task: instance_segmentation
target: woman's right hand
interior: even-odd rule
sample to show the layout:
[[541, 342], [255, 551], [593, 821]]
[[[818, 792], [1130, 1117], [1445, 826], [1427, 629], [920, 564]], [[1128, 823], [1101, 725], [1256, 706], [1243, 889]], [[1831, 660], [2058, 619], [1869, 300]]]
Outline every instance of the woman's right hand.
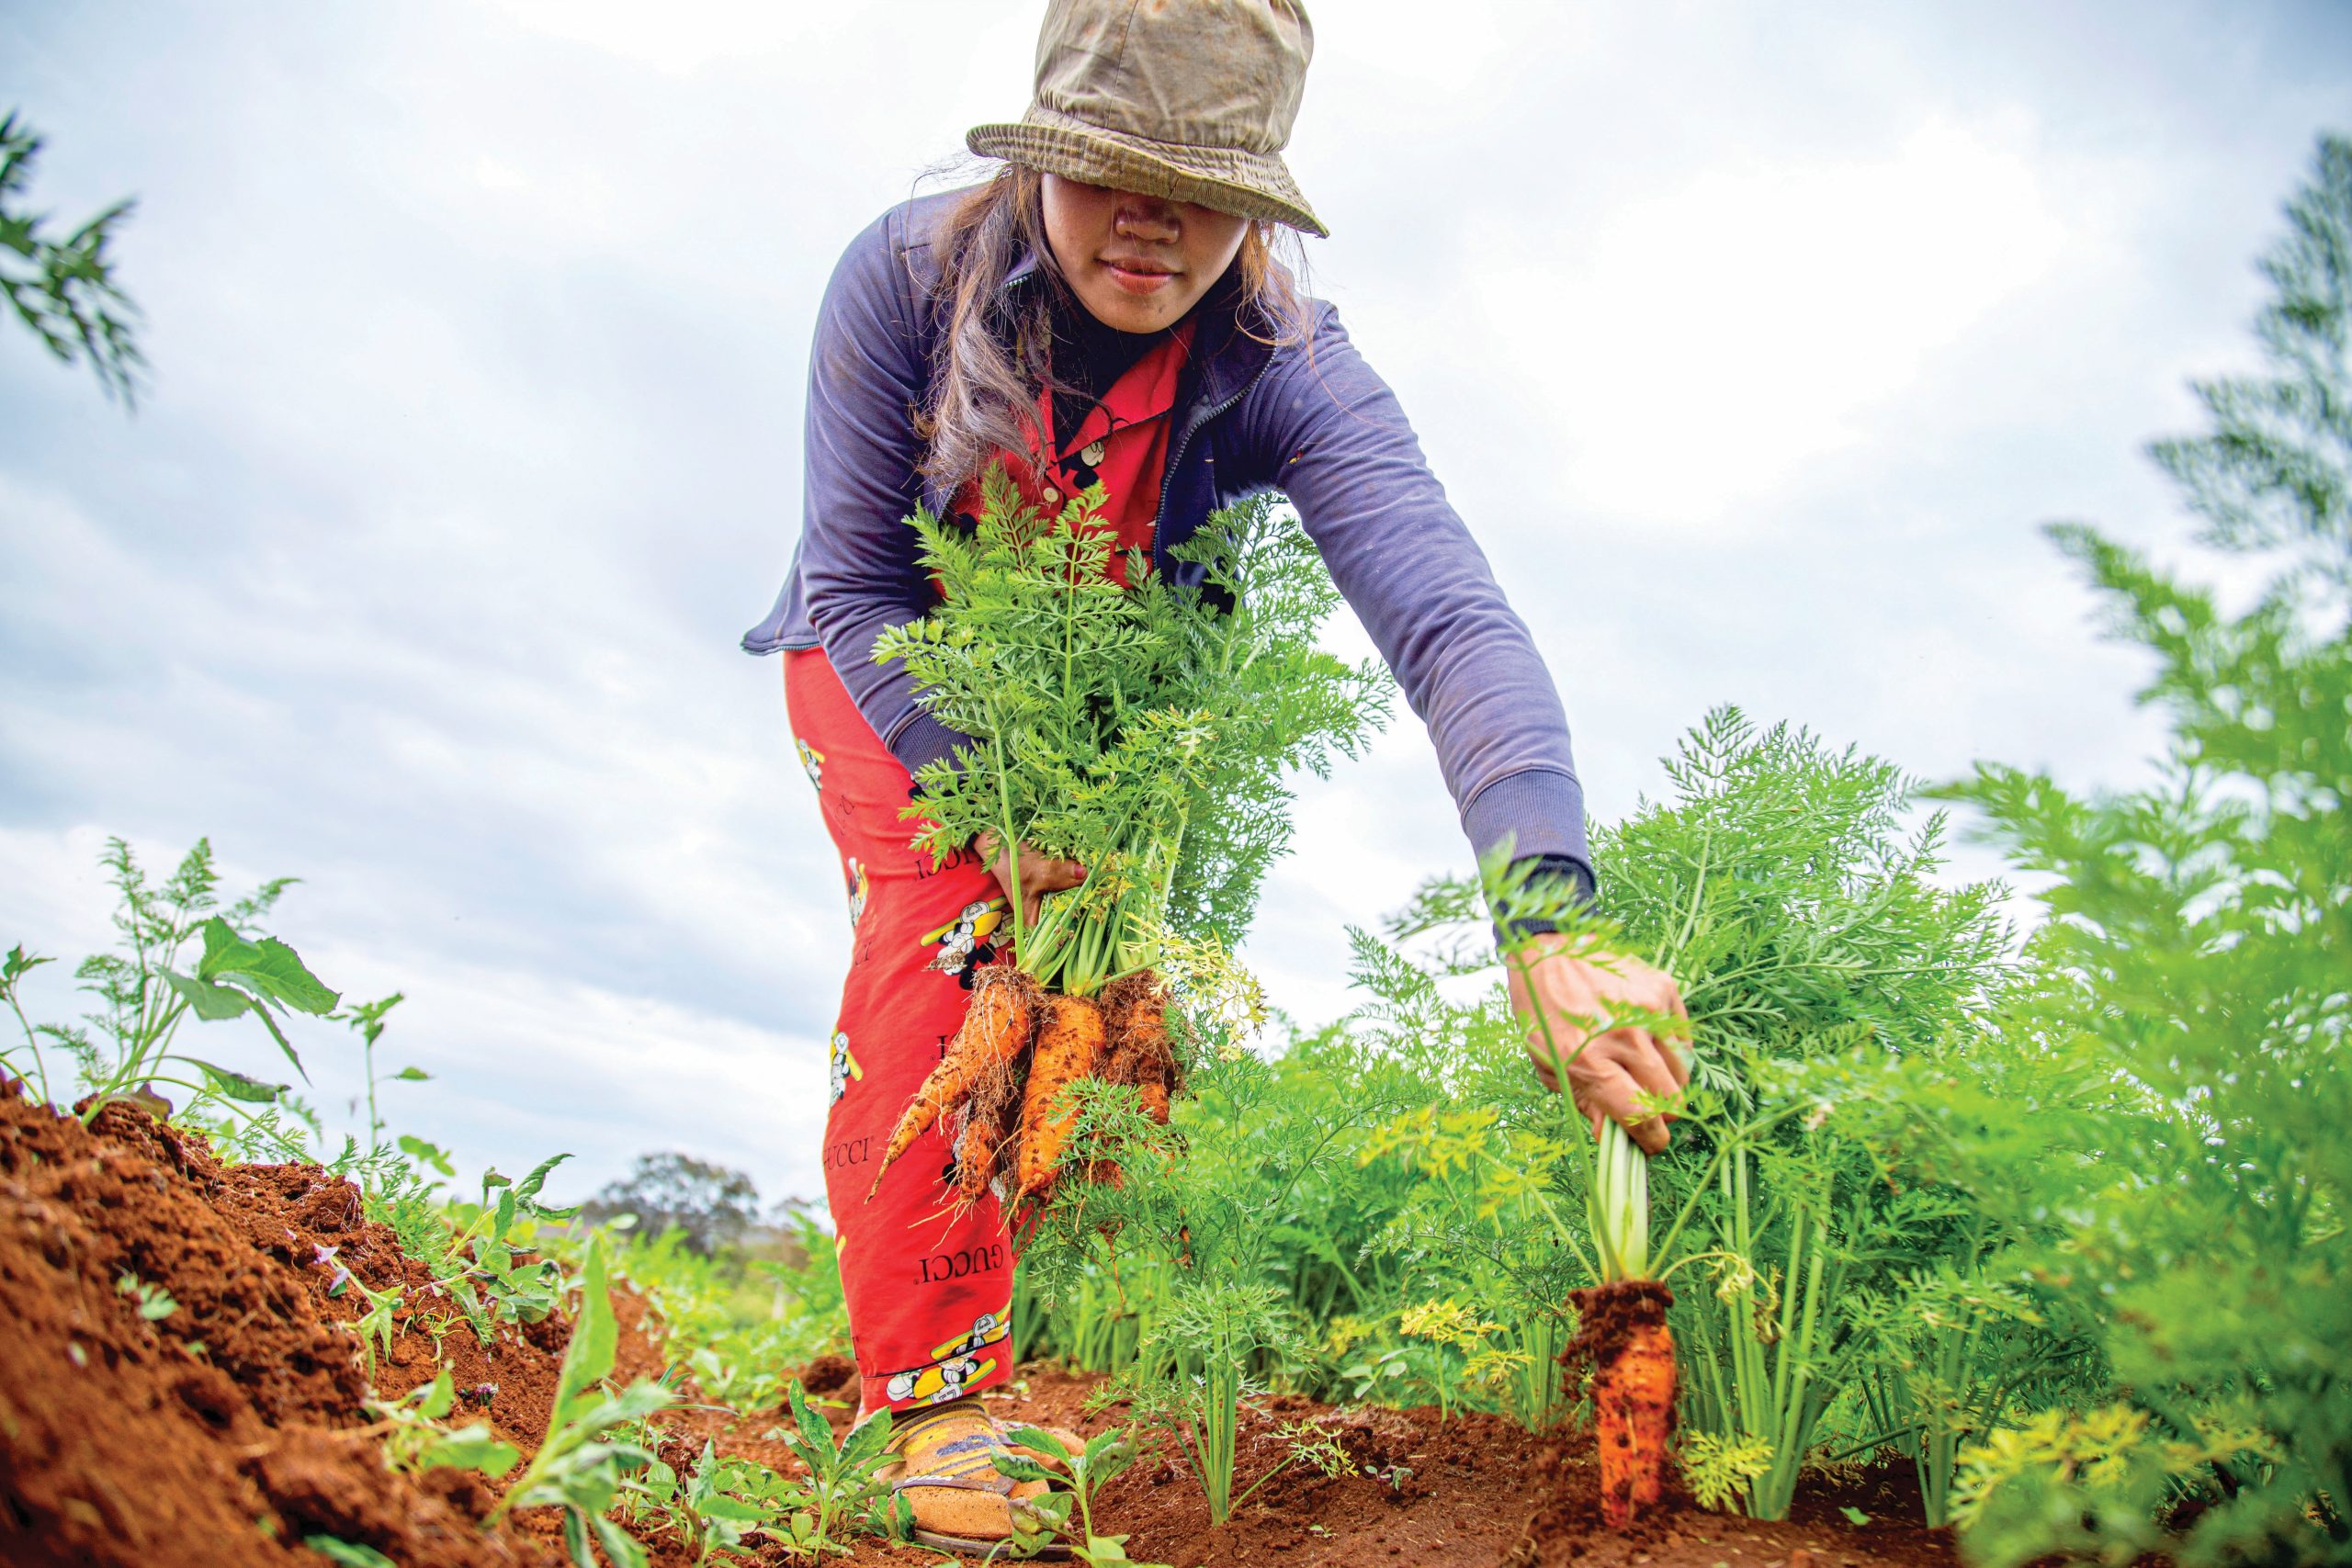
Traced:
[[[1077, 861], [1045, 856], [1025, 843], [1019, 847], [1019, 883], [1023, 927], [1034, 924], [1039, 917], [1042, 897], [1045, 894], [1076, 887], [1085, 881], [1088, 870]], [[984, 831], [973, 840], [973, 848], [989, 863], [993, 874], [1009, 899], [1014, 895], [1013, 856], [1001, 850], [998, 834]]]

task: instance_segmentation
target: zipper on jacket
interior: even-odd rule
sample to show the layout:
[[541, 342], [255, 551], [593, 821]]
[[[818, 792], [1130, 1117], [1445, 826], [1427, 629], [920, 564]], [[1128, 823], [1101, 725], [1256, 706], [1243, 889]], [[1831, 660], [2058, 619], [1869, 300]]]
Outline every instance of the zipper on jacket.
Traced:
[[1152, 556], [1157, 570], [1160, 552], [1160, 538], [1165, 513], [1168, 486], [1193, 436], [1209, 423], [1235, 407], [1249, 395], [1270, 370], [1275, 356], [1270, 354], [1246, 383], [1229, 397], [1189, 421], [1163, 467], [1160, 489], [1152, 525]]

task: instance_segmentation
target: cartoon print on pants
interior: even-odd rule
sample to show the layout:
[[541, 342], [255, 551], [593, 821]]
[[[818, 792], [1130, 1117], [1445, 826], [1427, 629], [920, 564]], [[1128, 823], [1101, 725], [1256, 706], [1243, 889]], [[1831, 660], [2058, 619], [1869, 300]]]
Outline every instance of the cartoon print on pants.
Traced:
[[971, 1333], [935, 1348], [931, 1363], [894, 1374], [888, 1380], [887, 1397], [894, 1405], [907, 1400], [936, 1404], [959, 1397], [967, 1383], [986, 1377], [998, 1365], [994, 1359], [980, 1359], [981, 1353], [1001, 1345], [1008, 1335], [1004, 1323], [994, 1314], [983, 1314], [975, 1319]]
[[848, 895], [849, 920], [853, 934], [857, 930], [870, 898], [870, 881], [866, 869], [857, 857], [850, 856], [845, 863], [850, 886]]
[[837, 1031], [831, 1037], [829, 1053], [829, 1063], [831, 1085], [831, 1103], [839, 1103], [852, 1079], [862, 1081], [865, 1075], [862, 1067], [851, 1052], [848, 1034]]
[[795, 743], [802, 764], [813, 786], [821, 790], [821, 769], [825, 755], [814, 750], [805, 741], [796, 738]]
[[1008, 907], [1001, 895], [968, 903], [954, 921], [929, 933], [921, 940], [926, 944], [938, 943], [942, 951], [925, 966], [930, 970], [955, 975], [963, 987], [972, 988], [974, 969], [997, 956], [991, 939], [1001, 925]]

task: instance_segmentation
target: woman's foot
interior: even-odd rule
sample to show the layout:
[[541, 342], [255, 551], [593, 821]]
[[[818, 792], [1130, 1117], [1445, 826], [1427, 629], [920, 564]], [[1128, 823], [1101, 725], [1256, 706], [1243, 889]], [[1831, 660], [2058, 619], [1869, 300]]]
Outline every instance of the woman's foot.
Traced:
[[[1047, 1490], [1047, 1482], [1014, 1480], [996, 1469], [996, 1457], [1014, 1451], [1002, 1426], [986, 1412], [977, 1395], [930, 1407], [896, 1415], [888, 1450], [899, 1461], [882, 1470], [876, 1477], [908, 1500], [915, 1519], [915, 1540], [925, 1545], [986, 1552], [1013, 1536], [1018, 1526], [1036, 1523], [1022, 1504]], [[1057, 1545], [1038, 1554], [1044, 1557], [1067, 1556], [1067, 1549]], [[1021, 1456], [1041, 1463], [1051, 1462], [1024, 1450]]]

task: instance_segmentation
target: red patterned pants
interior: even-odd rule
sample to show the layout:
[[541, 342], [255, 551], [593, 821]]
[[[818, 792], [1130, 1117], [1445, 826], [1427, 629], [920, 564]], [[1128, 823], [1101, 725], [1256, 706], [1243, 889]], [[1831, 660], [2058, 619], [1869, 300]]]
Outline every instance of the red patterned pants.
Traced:
[[1003, 1382], [1011, 1373], [1010, 1312], [1014, 1252], [994, 1196], [957, 1214], [952, 1127], [944, 1121], [922, 1135], [867, 1196], [892, 1129], [963, 1020], [975, 968], [996, 958], [1006, 905], [995, 878], [968, 850], [941, 867], [908, 844], [919, 825], [899, 815], [910, 799], [911, 777], [866, 722], [820, 649], [784, 654], [787, 712], [802, 761], [816, 787], [825, 825], [842, 858], [853, 931], [853, 956], [831, 1045], [831, 1102], [823, 1161], [865, 1407], [915, 1408]]

